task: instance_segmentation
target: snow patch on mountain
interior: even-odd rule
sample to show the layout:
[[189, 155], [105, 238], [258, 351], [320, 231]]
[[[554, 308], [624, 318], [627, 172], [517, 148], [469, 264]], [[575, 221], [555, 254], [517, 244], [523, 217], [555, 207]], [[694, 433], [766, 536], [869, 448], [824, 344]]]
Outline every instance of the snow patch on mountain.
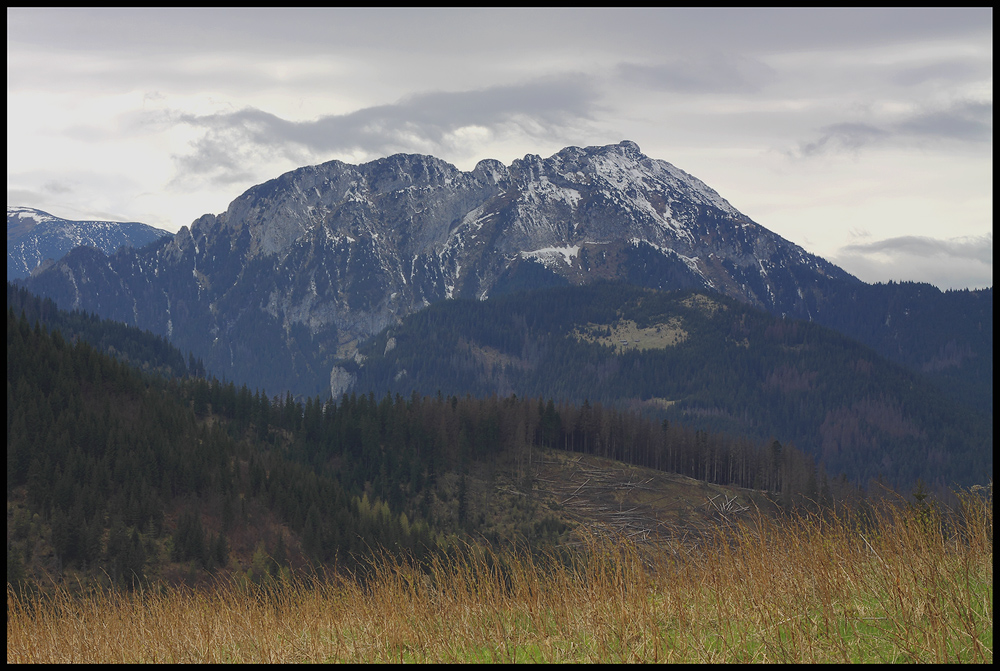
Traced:
[[33, 220], [36, 224], [59, 220], [59, 218], [42, 211], [31, 208], [15, 206], [7, 206], [7, 213], [8, 219], [15, 217], [21, 220]]
[[539, 249], [532, 251], [520, 251], [521, 258], [537, 260], [547, 267], [557, 263], [563, 263], [566, 265], [572, 265], [572, 259], [579, 255], [581, 245], [576, 245], [561, 247], [550, 247]]
[[527, 198], [536, 204], [540, 204], [553, 201], [559, 201], [568, 205], [571, 209], [575, 209], [582, 198], [578, 189], [562, 187], [553, 184], [544, 174], [540, 174], [537, 181], [528, 182], [526, 193]]
[[685, 263], [691, 270], [711, 283], [705, 275], [701, 267], [700, 259], [696, 257], [690, 257], [680, 253], [672, 248], [663, 246], [644, 240], [637, 238], [633, 238], [629, 241], [632, 245], [637, 247], [642, 244], [648, 245], [665, 255], [670, 255], [679, 259]]

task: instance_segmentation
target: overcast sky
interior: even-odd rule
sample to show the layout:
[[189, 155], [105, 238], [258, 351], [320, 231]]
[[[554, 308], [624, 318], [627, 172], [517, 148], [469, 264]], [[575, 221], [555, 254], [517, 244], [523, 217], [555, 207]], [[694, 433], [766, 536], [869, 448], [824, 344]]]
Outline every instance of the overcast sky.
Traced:
[[220, 213], [246, 189], [297, 167], [336, 159], [358, 163], [400, 152], [433, 154], [467, 171], [485, 157], [508, 163], [529, 153], [548, 157], [562, 148], [635, 141], [646, 155], [667, 161], [703, 180], [755, 221], [869, 282], [912, 279], [950, 288], [992, 286], [992, 9], [380, 9], [7, 9], [8, 205], [35, 207], [61, 217], [141, 221], [173, 232], [205, 213]]

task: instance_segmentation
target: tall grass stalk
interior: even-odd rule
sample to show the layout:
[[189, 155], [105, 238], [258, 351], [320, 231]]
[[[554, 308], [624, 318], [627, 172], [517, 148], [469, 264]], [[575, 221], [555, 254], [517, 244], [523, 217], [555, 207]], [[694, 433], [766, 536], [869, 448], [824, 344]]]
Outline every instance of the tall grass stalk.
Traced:
[[945, 515], [931, 508], [888, 504], [865, 515], [764, 517], [713, 531], [697, 545], [676, 553], [590, 537], [585, 550], [568, 558], [538, 557], [522, 550], [493, 551], [472, 545], [422, 567], [389, 555], [379, 557], [362, 576], [331, 576], [321, 581], [290, 580], [261, 588], [234, 579], [209, 590], [163, 589], [84, 596], [21, 597], [7, 586], [7, 662], [535, 662], [992, 662], [992, 487], [963, 495], [961, 510]]

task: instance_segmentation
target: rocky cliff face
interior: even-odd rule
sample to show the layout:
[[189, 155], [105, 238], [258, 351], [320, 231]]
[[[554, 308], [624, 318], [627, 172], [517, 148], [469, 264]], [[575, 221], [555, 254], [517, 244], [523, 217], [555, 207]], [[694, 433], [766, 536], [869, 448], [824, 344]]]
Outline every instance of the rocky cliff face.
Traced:
[[[653, 288], [707, 287], [779, 314], [811, 319], [828, 283], [860, 283], [850, 275], [749, 220], [704, 183], [664, 161], [645, 157], [634, 142], [600, 147], [568, 147], [546, 160], [531, 154], [509, 166], [486, 159], [468, 173], [431, 156], [397, 155], [358, 166], [333, 161], [296, 170], [246, 191], [223, 214], [203, 216], [167, 242], [141, 250], [123, 250], [103, 261], [88, 253], [73, 254], [29, 282], [29, 288], [69, 308], [82, 308], [171, 336], [178, 345], [204, 357], [213, 370], [278, 391], [303, 375], [329, 383], [332, 359], [350, 352], [353, 344], [432, 302], [457, 297], [483, 298], [519, 288], [613, 278]], [[283, 366], [283, 374], [254, 376], [253, 372]]]

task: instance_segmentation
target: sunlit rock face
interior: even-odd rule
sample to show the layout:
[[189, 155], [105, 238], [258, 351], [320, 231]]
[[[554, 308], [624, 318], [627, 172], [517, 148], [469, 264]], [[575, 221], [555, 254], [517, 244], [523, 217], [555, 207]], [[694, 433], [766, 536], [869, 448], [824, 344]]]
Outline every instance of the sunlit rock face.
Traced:
[[[281, 348], [287, 375], [314, 375], [329, 381], [333, 359], [350, 353], [353, 344], [435, 301], [459, 297], [482, 298], [519, 289], [611, 278], [658, 289], [707, 287], [779, 314], [810, 319], [828, 282], [858, 282], [850, 275], [754, 223], [704, 183], [667, 162], [642, 155], [637, 144], [627, 141], [615, 145], [565, 149], [546, 159], [530, 154], [508, 166], [486, 159], [468, 173], [432, 156], [401, 154], [356, 166], [334, 161], [293, 171], [248, 190], [219, 215], [204, 215], [170, 239], [141, 250], [123, 250], [110, 257], [75, 252], [29, 281], [29, 289], [53, 298], [63, 307], [85, 309], [163, 334], [200, 355], [218, 371], [264, 371], [280, 365], [263, 359]], [[278, 380], [262, 373], [260, 384]]]

